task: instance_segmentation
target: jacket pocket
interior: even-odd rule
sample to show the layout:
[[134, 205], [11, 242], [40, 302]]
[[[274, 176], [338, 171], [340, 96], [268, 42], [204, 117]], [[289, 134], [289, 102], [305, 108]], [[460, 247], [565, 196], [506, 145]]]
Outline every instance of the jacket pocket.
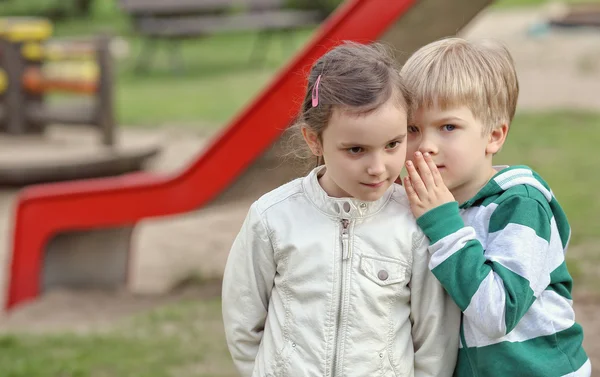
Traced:
[[397, 259], [380, 256], [366, 255], [361, 256], [360, 268], [363, 274], [375, 283], [381, 286], [385, 286], [398, 283], [408, 282], [410, 271], [407, 263]]
[[397, 377], [398, 375], [393, 367], [388, 353], [384, 350], [381, 350], [383, 351], [379, 353], [380, 361], [380, 376], [383, 377]]
[[286, 376], [290, 357], [292, 353], [296, 348], [296, 343], [288, 340], [286, 340], [283, 347], [274, 355], [273, 374], [267, 374], [267, 377], [277, 377]]

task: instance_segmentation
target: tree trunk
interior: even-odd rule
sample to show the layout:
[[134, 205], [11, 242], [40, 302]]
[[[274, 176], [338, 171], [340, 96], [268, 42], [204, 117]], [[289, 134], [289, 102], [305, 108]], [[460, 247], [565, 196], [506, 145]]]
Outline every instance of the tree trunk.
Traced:
[[93, 0], [73, 0], [73, 4], [74, 14], [77, 16], [89, 16], [91, 11]]

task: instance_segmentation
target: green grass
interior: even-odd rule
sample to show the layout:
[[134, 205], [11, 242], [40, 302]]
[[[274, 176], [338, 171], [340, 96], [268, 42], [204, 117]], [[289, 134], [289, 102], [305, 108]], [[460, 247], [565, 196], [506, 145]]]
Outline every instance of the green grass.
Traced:
[[597, 159], [592, 156], [600, 141], [600, 114], [569, 111], [536, 113], [519, 114], [510, 129], [507, 141], [502, 151], [496, 156], [495, 163], [502, 164], [528, 164], [537, 171], [546, 179], [569, 216], [573, 231], [572, 243], [576, 245], [600, 237], [597, 225], [594, 220], [600, 212], [600, 191], [595, 189], [600, 186], [600, 178]]
[[[168, 69], [165, 51], [160, 51], [155, 68], [144, 74], [135, 74], [132, 59], [123, 63], [119, 70], [117, 91], [118, 103], [117, 108], [122, 124], [149, 125], [168, 123], [192, 123], [200, 120], [208, 124], [221, 125], [227, 121], [264, 88], [278, 70], [295, 52], [295, 48], [302, 47], [312, 30], [300, 30], [294, 33], [294, 48], [282, 48], [286, 36], [278, 35], [273, 39], [263, 63], [251, 63], [250, 58], [256, 37], [254, 34], [236, 35], [221, 35], [196, 41], [189, 41], [181, 45], [182, 59], [186, 66], [183, 74], [174, 73]], [[133, 40], [133, 56], [137, 56], [140, 45], [139, 40]]]
[[519, 114], [512, 125], [506, 144], [494, 161], [498, 164], [527, 164], [539, 172], [549, 184], [568, 216], [572, 229], [572, 236], [567, 258], [569, 268], [575, 280], [575, 288], [598, 292], [600, 281], [597, 267], [600, 262], [600, 255], [597, 251], [597, 245], [600, 240], [600, 232], [597, 225], [598, 213], [600, 213], [600, 193], [597, 189], [600, 185], [600, 177], [597, 159], [594, 154], [600, 143], [600, 114], [571, 111]]
[[108, 333], [80, 335], [72, 334], [41, 335], [19, 334], [0, 336], [0, 368], [2, 377], [186, 377], [232, 377], [236, 375], [225, 344], [220, 311], [220, 299], [185, 301], [155, 310], [122, 323]]

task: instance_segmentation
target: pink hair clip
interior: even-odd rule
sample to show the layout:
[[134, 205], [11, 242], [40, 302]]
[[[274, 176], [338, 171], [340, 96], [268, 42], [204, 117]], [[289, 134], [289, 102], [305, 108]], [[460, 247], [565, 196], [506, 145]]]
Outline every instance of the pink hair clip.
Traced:
[[312, 93], [312, 107], [314, 107], [318, 106], [319, 100], [319, 92], [318, 92], [321, 76], [322, 75], [319, 75], [313, 88]]

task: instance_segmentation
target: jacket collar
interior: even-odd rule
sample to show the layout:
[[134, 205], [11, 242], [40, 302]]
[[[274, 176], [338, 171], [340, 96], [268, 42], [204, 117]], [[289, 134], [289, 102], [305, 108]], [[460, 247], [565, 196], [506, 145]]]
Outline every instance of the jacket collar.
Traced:
[[314, 169], [303, 179], [302, 183], [304, 191], [317, 208], [328, 215], [343, 218], [355, 218], [366, 217], [376, 213], [387, 203], [395, 189], [393, 185], [387, 190], [381, 198], [375, 201], [363, 201], [353, 198], [338, 198], [330, 197], [323, 189], [317, 180], [325, 171], [325, 166], [321, 166]]

